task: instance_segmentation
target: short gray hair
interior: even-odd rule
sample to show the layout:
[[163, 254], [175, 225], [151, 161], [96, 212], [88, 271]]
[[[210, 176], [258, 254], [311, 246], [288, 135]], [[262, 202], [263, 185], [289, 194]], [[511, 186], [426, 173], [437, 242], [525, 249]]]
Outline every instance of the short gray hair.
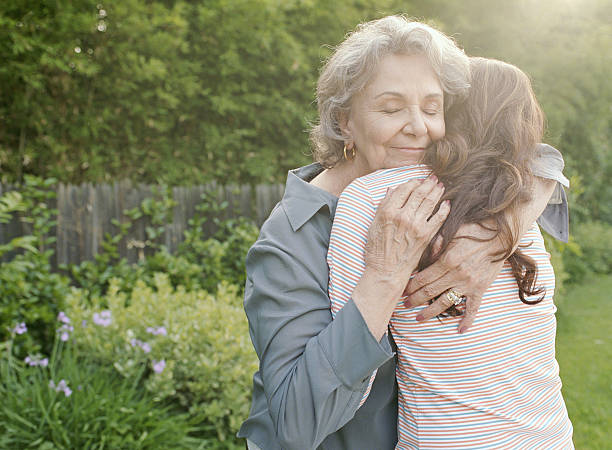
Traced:
[[426, 57], [437, 76], [444, 92], [445, 111], [457, 100], [467, 97], [470, 79], [469, 59], [450, 37], [423, 23], [412, 21], [403, 16], [394, 15], [360, 24], [335, 50], [324, 65], [317, 84], [317, 99], [319, 114], [319, 123], [311, 128], [310, 137], [314, 159], [326, 167], [332, 167], [342, 158], [343, 138], [340, 128], [340, 118], [349, 113], [353, 96], [365, 87], [375, 73], [378, 64], [385, 57], [391, 54], [421, 54]]

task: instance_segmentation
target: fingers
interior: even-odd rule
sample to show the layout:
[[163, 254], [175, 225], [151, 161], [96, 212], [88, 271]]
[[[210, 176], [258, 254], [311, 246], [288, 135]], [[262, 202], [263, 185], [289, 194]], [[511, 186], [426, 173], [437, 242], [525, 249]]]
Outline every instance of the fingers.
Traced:
[[437, 296], [456, 285], [445, 265], [439, 260], [432, 265], [415, 275], [408, 284], [406, 294], [410, 297], [405, 301], [406, 307], [414, 307], [420, 305]]
[[448, 302], [446, 296], [442, 295], [434, 302], [426, 308], [419, 312], [416, 317], [416, 320], [420, 322], [425, 321], [437, 316], [447, 310], [452, 304]]
[[[474, 296], [466, 298], [466, 308], [461, 321], [460, 321], [458, 329], [459, 333], [465, 333], [473, 324], [482, 301], [482, 298], [478, 296]], [[416, 319], [418, 322], [425, 321], [437, 316], [447, 310], [453, 303], [446, 300], [444, 293], [432, 304], [417, 314]]]
[[464, 333], [472, 326], [479, 308], [482, 301], [482, 297], [478, 296], [472, 296], [467, 298], [466, 303], [466, 309], [464, 313], [463, 317], [459, 325], [459, 333]]
[[441, 236], [437, 236], [434, 241], [432, 245], [431, 251], [432, 253], [432, 257], [437, 257], [442, 247], [443, 241], [442, 237]]
[[432, 175], [420, 184], [420, 185], [416, 187], [407, 200], [405, 206], [406, 209], [411, 211], [416, 215], [425, 217], [418, 217], [422, 220], [426, 220], [430, 216], [441, 197], [444, 191], [444, 187], [442, 183], [438, 183], [436, 175]]
[[423, 180], [418, 180], [414, 179], [392, 188], [388, 188], [387, 194], [379, 206], [379, 209], [398, 209], [402, 208], [415, 189], [423, 183]]

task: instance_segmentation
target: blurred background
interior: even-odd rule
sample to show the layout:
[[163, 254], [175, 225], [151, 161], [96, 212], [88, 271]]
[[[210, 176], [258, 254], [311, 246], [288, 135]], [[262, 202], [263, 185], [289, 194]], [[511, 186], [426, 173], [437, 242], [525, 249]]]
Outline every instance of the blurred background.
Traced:
[[[244, 278], [243, 258], [262, 220], [223, 214], [229, 197], [204, 195], [175, 233], [181, 237], [171, 242], [167, 225], [177, 218], [177, 189], [205, 185], [276, 186], [285, 180], [287, 170], [311, 162], [307, 131], [316, 114], [314, 94], [319, 69], [333, 47], [360, 22], [398, 12], [436, 26], [453, 37], [470, 55], [498, 58], [513, 63], [529, 74], [548, 121], [546, 141], [562, 151], [572, 186], [569, 192], [572, 236], [567, 246], [546, 238], [557, 274], [559, 315], [558, 358], [577, 448], [612, 448], [612, 353], [610, 308], [612, 296], [612, 0], [344, 0], [114, 0], [3, 0], [0, 4], [0, 252], [0, 336], [6, 348], [0, 391], [13, 392], [12, 410], [0, 414], [0, 443], [3, 448], [23, 448], [29, 441], [55, 448], [82, 446], [110, 434], [125, 448], [170, 448], [151, 437], [175, 428], [177, 447], [229, 448], [242, 445], [232, 437], [247, 413], [254, 362], [240, 300]], [[138, 198], [98, 232], [86, 255], [73, 261], [57, 257], [71, 252], [57, 247], [58, 229], [73, 212], [62, 213], [59, 187], [114, 186], [127, 180], [149, 186], [147, 194]], [[55, 367], [84, 380], [82, 368], [111, 367], [113, 383], [95, 389], [85, 399], [72, 394], [69, 401], [85, 405], [77, 416], [73, 405], [58, 403], [63, 391], [47, 387], [55, 374], [35, 372], [23, 359], [30, 355], [50, 356], [60, 348], [75, 360]], [[117, 319], [95, 331], [85, 327], [70, 331], [83, 334], [71, 352], [57, 336], [57, 314], [65, 310], [72, 313], [70, 325], [107, 310]], [[126, 412], [99, 409], [100, 402], [122, 391], [116, 386], [125, 386], [124, 409], [134, 411], [156, 410], [157, 432], [143, 419], [121, 428]], [[198, 314], [214, 325], [231, 316], [225, 335], [190, 329], [186, 322]], [[177, 342], [196, 338], [208, 346], [199, 360], [187, 346], [182, 354], [169, 356]], [[194, 310], [169, 323], [178, 298]], [[143, 352], [144, 335], [152, 338], [153, 353]], [[129, 387], [120, 384], [130, 377], [142, 381]], [[137, 238], [127, 239], [132, 225], [140, 230]], [[1, 234], [19, 222], [19, 233]], [[30, 399], [44, 394], [44, 401], [36, 407]], [[57, 413], [39, 422], [47, 408]], [[87, 199], [94, 191], [73, 191]], [[82, 423], [105, 423], [84, 429]], [[61, 421], [61, 411], [73, 420]]]

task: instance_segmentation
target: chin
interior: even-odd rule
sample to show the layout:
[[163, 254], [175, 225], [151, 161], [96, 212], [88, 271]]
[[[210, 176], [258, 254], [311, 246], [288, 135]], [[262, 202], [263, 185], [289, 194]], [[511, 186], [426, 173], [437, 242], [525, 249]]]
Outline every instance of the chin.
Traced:
[[391, 162], [385, 165], [385, 169], [395, 168], [420, 164], [422, 163], [422, 159], [420, 158], [406, 158], [408, 159], [404, 159]]

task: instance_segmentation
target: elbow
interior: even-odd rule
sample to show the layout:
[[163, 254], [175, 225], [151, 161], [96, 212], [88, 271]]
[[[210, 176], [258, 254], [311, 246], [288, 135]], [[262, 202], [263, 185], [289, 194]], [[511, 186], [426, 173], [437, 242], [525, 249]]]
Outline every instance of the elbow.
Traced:
[[301, 427], [296, 422], [294, 425], [279, 422], [276, 427], [277, 438], [280, 446], [282, 449], [291, 450], [309, 450], [314, 449], [318, 446], [316, 437], [312, 435], [314, 430], [310, 430], [306, 427]]

